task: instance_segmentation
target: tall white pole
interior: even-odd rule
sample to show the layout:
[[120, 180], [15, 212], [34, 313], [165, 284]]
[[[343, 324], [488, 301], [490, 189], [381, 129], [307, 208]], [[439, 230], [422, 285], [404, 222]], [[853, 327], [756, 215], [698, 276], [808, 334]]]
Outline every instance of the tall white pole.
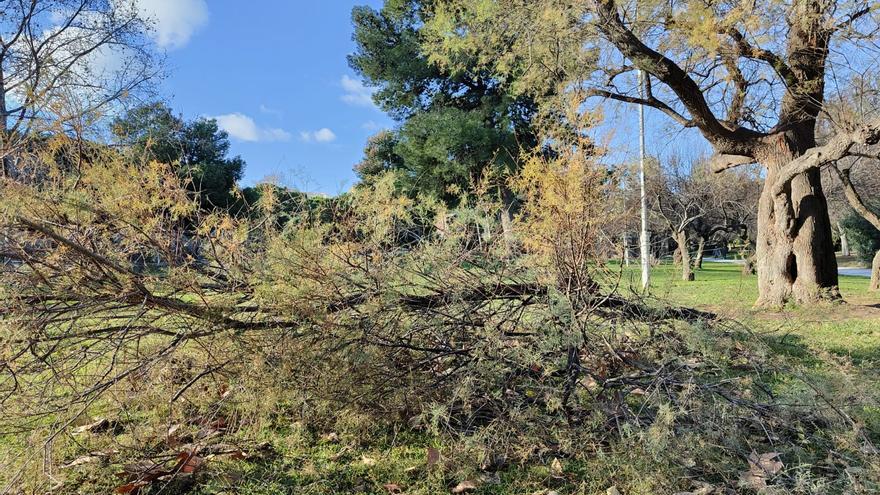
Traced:
[[[648, 220], [647, 197], [645, 175], [646, 149], [645, 126], [645, 119], [644, 106], [639, 104], [640, 151], [640, 162], [639, 175], [641, 191], [641, 231], [640, 235], [641, 247], [642, 289], [647, 290], [650, 285], [650, 234], [648, 230]], [[645, 98], [645, 72], [640, 70], [638, 74], [639, 93], [641, 98]]]

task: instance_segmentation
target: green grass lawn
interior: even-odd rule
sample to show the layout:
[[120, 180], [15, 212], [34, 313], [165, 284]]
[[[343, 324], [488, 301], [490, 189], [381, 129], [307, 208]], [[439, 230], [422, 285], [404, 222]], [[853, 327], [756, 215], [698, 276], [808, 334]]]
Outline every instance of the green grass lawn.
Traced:
[[[754, 309], [753, 305], [757, 297], [757, 276], [743, 275], [740, 265], [706, 262], [702, 270], [696, 271], [696, 281], [682, 282], [679, 268], [668, 264], [654, 267], [650, 295], [671, 304], [708, 310], [744, 323], [765, 335], [796, 338], [817, 353], [829, 352], [852, 359], [856, 364], [875, 369], [880, 361], [880, 293], [869, 292], [869, 279], [860, 277], [840, 276], [840, 287], [845, 303], [785, 308], [778, 310]], [[623, 272], [623, 291], [635, 291], [640, 284], [640, 273], [631, 266]]]

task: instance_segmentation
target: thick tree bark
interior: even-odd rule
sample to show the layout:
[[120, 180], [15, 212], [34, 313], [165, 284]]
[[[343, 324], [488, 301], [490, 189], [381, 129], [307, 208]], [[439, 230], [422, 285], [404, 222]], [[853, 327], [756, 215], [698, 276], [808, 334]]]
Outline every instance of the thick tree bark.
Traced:
[[759, 298], [756, 305], [763, 307], [779, 307], [792, 300], [800, 304], [839, 299], [838, 272], [832, 237], [831, 223], [818, 169], [813, 169], [797, 176], [778, 192], [778, 181], [786, 179], [779, 176], [780, 169], [790, 160], [774, 163], [771, 158], [766, 164], [768, 173], [759, 203], [758, 218], [758, 233], [756, 258], [759, 281]]

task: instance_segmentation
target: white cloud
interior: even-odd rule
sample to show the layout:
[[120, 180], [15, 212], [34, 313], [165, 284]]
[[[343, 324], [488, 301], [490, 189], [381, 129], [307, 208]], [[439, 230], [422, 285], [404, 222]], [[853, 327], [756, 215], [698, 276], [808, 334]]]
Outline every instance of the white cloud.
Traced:
[[153, 36], [158, 46], [168, 49], [174, 49], [179, 48], [187, 44], [194, 33], [207, 24], [209, 15], [206, 0], [137, 0], [139, 10], [142, 16], [152, 21], [154, 30]]
[[282, 129], [276, 128], [260, 128], [251, 117], [240, 113], [232, 113], [213, 117], [217, 122], [219, 127], [228, 133], [232, 138], [249, 142], [270, 142], [289, 141], [291, 137], [290, 133]]
[[376, 89], [366, 87], [361, 81], [345, 75], [341, 78], [341, 85], [345, 93], [341, 96], [342, 101], [352, 105], [375, 107], [372, 97]]
[[304, 131], [300, 133], [301, 139], [306, 142], [328, 143], [335, 140], [337, 136], [333, 131], [327, 128], [323, 128], [315, 131]]

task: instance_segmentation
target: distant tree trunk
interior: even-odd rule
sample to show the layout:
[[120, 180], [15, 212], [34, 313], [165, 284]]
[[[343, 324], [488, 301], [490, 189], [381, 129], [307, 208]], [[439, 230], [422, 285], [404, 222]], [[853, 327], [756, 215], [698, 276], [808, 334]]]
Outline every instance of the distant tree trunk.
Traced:
[[502, 229], [502, 233], [505, 244], [506, 251], [510, 254], [515, 250], [516, 241], [513, 226], [513, 216], [518, 205], [516, 194], [505, 186], [502, 191], [502, 208], [500, 212], [500, 218]]
[[873, 262], [872, 270], [871, 287], [870, 287], [872, 291], [880, 291], [880, 251], [878, 251], [875, 256]]
[[757, 274], [757, 270], [755, 260], [753, 256], [748, 256], [744, 261], [742, 269], [742, 274], [745, 276], [752, 276]]
[[[800, 304], [839, 299], [838, 272], [832, 237], [832, 232], [827, 203], [822, 187], [820, 171], [815, 169], [798, 175], [788, 183], [780, 182], [783, 186], [780, 194], [777, 188], [779, 170], [791, 161], [793, 152], [785, 150], [765, 159], [767, 174], [759, 204], [756, 258], [759, 281], [759, 298], [756, 305], [763, 307], [779, 307], [792, 300]], [[797, 149], [805, 150], [812, 147], [813, 143], [806, 143], [801, 146], [789, 145]], [[780, 141], [784, 141], [789, 136], [780, 136]]]
[[843, 256], [850, 256], [851, 254], [850, 248], [846, 231], [838, 221], [837, 225], [841, 244], [841, 250]]
[[678, 246], [676, 253], [677, 253], [680, 258], [682, 267], [682, 281], [693, 281], [695, 277], [692, 270], [692, 266], [690, 256], [688, 249], [688, 241], [687, 232], [683, 231], [674, 233], [674, 238]]
[[695, 259], [693, 265], [696, 270], [702, 270], [703, 266], [704, 252], [705, 248], [706, 240], [703, 236], [699, 237], [699, 238], [697, 251], [695, 255]]

